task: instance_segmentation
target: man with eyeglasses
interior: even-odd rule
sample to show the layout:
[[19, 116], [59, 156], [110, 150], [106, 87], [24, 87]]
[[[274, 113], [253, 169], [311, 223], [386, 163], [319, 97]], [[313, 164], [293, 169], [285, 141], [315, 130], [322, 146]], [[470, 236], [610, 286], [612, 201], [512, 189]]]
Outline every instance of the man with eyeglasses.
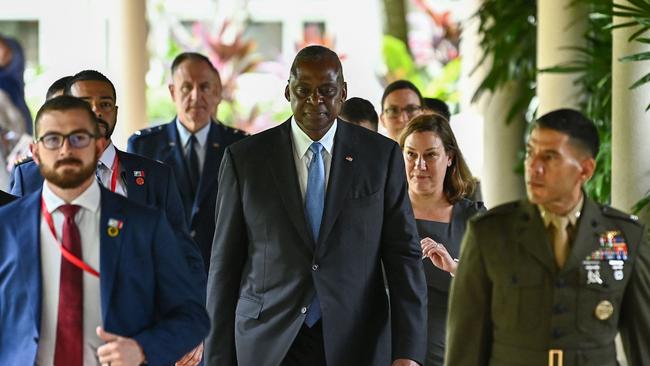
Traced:
[[[204, 280], [205, 272], [200, 252], [196, 244], [190, 239], [183, 211], [183, 206], [172, 170], [164, 164], [148, 158], [118, 150], [112, 143], [111, 138], [117, 122], [118, 107], [116, 103], [116, 91], [111, 81], [100, 72], [93, 70], [84, 70], [71, 77], [65, 88], [65, 94], [80, 98], [88, 103], [98, 120], [100, 131], [105, 131], [106, 144], [96, 167], [96, 177], [105, 188], [122, 195], [138, 203], [153, 206], [163, 209], [176, 234], [183, 237], [178, 243], [191, 243], [184, 249], [186, 253], [185, 257], [202, 281]], [[43, 182], [43, 177], [34, 161], [29, 160], [15, 167], [13, 174], [11, 193], [17, 196], [22, 196], [41, 189]], [[200, 360], [200, 351], [194, 354]], [[198, 363], [193, 361], [189, 365]], [[201, 296], [205, 296], [204, 291]]]
[[382, 111], [380, 115], [380, 120], [381, 124], [386, 131], [386, 136], [396, 141], [398, 141], [401, 132], [412, 118], [422, 113], [423, 98], [420, 92], [414, 84], [406, 80], [398, 80], [393, 82], [386, 87], [382, 96], [381, 103]]
[[208, 319], [201, 295], [205, 287], [185, 260], [177, 260], [192, 243], [180, 244], [173, 240], [174, 233], [162, 210], [138, 204], [102, 187], [95, 178], [95, 168], [106, 141], [100, 137], [96, 118], [86, 102], [70, 96], [60, 96], [47, 101], [37, 113], [35, 125], [35, 140], [30, 147], [35, 161], [45, 181], [39, 190], [0, 208], [0, 269], [0, 306], [0, 365], [110, 365], [171, 364], [198, 344], [208, 332]]
[[[187, 226], [183, 213], [182, 202], [178, 193], [174, 176], [170, 168], [163, 164], [150, 159], [118, 150], [112, 143], [111, 136], [116, 126], [118, 107], [115, 102], [116, 98], [115, 88], [110, 80], [98, 71], [92, 70], [85, 70], [75, 74], [65, 87], [65, 94], [74, 96], [88, 102], [96, 116], [100, 121], [100, 130], [106, 129], [106, 147], [100, 157], [96, 170], [96, 176], [105, 188], [141, 203], [164, 208], [171, 224], [178, 231], [187, 231]], [[18, 196], [22, 196], [39, 189], [43, 180], [34, 161], [27, 161], [17, 166], [13, 173], [11, 193]]]

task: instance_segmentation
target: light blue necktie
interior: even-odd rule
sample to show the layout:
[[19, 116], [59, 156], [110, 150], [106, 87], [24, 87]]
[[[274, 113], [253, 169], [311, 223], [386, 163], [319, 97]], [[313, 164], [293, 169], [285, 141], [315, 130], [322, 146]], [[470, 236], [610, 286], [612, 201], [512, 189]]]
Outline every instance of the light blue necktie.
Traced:
[[[312, 153], [311, 161], [308, 170], [308, 178], [305, 197], [305, 214], [309, 225], [312, 231], [314, 242], [318, 241], [319, 232], [324, 209], [325, 187], [325, 171], [321, 151], [323, 147], [319, 142], [313, 142], [309, 148]], [[321, 311], [317, 293], [315, 293], [306, 315], [305, 323], [308, 327], [312, 327], [321, 317]]]

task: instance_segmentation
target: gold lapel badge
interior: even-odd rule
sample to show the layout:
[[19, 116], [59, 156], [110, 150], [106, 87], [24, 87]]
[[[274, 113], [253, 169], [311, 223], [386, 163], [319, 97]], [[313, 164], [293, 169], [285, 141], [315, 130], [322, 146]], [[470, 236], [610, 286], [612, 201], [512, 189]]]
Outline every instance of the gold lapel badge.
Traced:
[[107, 230], [107, 234], [112, 238], [116, 237], [119, 233], [123, 226], [123, 221], [111, 218], [108, 221], [107, 226], [108, 226]]
[[602, 300], [604, 301], [599, 302], [595, 309], [594, 313], [597, 319], [604, 321], [611, 317], [614, 311], [614, 308], [611, 302], [607, 300]]

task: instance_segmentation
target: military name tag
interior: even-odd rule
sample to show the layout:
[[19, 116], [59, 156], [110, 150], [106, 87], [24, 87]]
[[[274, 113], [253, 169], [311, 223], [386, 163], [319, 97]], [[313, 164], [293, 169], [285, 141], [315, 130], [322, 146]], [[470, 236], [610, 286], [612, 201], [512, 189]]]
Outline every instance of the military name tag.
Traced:
[[604, 301], [599, 302], [595, 309], [594, 313], [597, 319], [602, 320], [606, 320], [611, 317], [614, 311], [614, 307], [613, 307], [612, 303], [606, 300], [602, 300]]
[[587, 285], [593, 284], [597, 284], [602, 285], [603, 283], [600, 273], [600, 262], [593, 260], [586, 260], [582, 262], [587, 274]]

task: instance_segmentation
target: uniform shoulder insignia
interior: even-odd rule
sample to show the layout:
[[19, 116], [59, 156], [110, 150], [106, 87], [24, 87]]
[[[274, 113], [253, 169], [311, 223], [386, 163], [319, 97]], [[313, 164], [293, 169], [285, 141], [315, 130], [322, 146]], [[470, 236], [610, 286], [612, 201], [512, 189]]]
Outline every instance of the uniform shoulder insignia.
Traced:
[[135, 131], [134, 134], [136, 136], [145, 136], [162, 130], [163, 128], [162, 124], [157, 126], [155, 126], [139, 130]]
[[485, 218], [490, 217], [507, 214], [512, 212], [519, 208], [523, 204], [519, 201], [513, 201], [497, 206], [479, 214], [475, 217], [477, 221]]
[[16, 166], [28, 163], [34, 160], [33, 159], [31, 156], [28, 156], [26, 155], [19, 158], [14, 162], [14, 166]]
[[603, 215], [613, 218], [618, 219], [622, 219], [640, 225], [638, 221], [638, 216], [629, 214], [619, 210], [607, 205], [602, 205], [601, 208]]

